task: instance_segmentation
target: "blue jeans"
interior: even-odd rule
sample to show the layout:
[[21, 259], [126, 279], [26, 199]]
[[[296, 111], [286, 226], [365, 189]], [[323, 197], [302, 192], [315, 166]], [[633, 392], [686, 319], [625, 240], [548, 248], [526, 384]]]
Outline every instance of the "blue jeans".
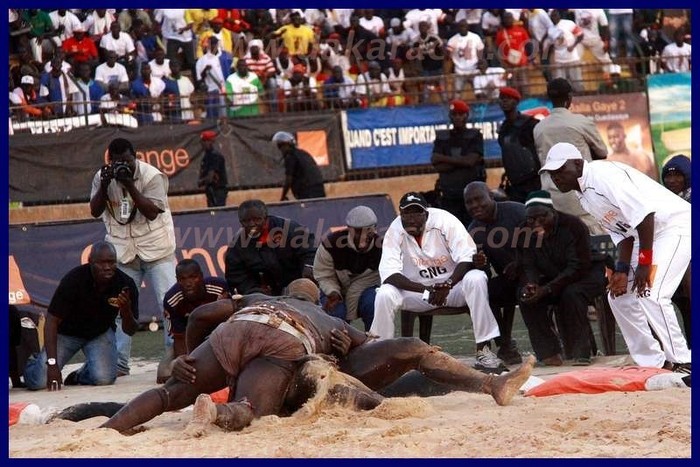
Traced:
[[[62, 369], [65, 365], [81, 349], [87, 361], [77, 371], [77, 382], [82, 385], [109, 385], [115, 383], [117, 370], [117, 356], [115, 332], [110, 329], [104, 333], [92, 339], [81, 338], [59, 334], [57, 336], [57, 365]], [[24, 372], [24, 378], [27, 388], [31, 390], [39, 390], [47, 387], [47, 357], [46, 350], [42, 349], [40, 353], [31, 356], [27, 361]]]
[[[364, 290], [360, 296], [358, 303], [358, 314], [362, 320], [366, 331], [370, 330], [374, 315], [374, 305], [377, 287], [371, 287]], [[341, 302], [333, 309], [328, 312], [329, 315], [335, 317], [346, 320], [347, 314], [347, 308], [345, 302]], [[322, 292], [320, 301], [323, 306], [327, 302], [327, 298]]]
[[608, 15], [609, 19], [610, 49], [609, 51], [611, 58], [615, 59], [620, 56], [618, 40], [625, 40], [626, 56], [631, 57], [635, 55], [635, 43], [633, 29], [633, 16], [632, 12], [627, 14], [612, 14]]
[[[146, 262], [137, 257], [128, 264], [119, 263], [118, 268], [132, 278], [139, 288], [144, 279], [148, 280], [148, 285], [153, 288], [157, 302], [156, 307], [160, 316], [155, 317], [163, 320], [163, 301], [165, 294], [176, 282], [175, 270], [176, 260], [174, 254], [152, 262]], [[121, 328], [121, 319], [118, 315], [116, 320], [117, 326], [116, 338], [118, 355], [118, 372], [126, 374], [130, 373], [129, 362], [131, 350], [131, 338]], [[172, 337], [168, 335], [168, 326], [164, 322], [164, 343], [166, 348], [173, 345]], [[144, 310], [140, 303], [139, 310]]]

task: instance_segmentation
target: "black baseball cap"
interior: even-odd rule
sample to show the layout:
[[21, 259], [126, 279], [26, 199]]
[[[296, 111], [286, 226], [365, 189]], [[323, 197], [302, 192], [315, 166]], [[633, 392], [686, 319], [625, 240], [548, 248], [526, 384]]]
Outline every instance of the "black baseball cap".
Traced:
[[399, 209], [403, 210], [411, 206], [420, 206], [423, 210], [427, 210], [428, 206], [429, 206], [424, 196], [417, 192], [408, 192], [402, 197], [399, 203]]

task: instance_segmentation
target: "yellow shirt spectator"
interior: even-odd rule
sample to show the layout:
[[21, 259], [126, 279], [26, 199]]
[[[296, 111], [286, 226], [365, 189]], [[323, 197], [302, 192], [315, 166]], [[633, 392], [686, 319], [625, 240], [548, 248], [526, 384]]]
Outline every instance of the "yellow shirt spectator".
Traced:
[[316, 39], [313, 29], [308, 26], [300, 24], [301, 25], [288, 24], [276, 30], [273, 34], [276, 36], [281, 36], [285, 46], [289, 51], [289, 55], [307, 54], [309, 51], [309, 46], [315, 43]]
[[187, 9], [185, 13], [185, 18], [188, 23], [193, 23], [192, 32], [198, 36], [207, 30], [211, 29], [209, 23], [212, 19], [218, 16], [218, 9]]
[[202, 49], [207, 46], [209, 37], [213, 35], [219, 39], [219, 47], [233, 56], [233, 33], [229, 30], [222, 27], [224, 21], [220, 18], [215, 18], [210, 22], [212, 29], [207, 30], [198, 36], [196, 55], [198, 59], [206, 52]]

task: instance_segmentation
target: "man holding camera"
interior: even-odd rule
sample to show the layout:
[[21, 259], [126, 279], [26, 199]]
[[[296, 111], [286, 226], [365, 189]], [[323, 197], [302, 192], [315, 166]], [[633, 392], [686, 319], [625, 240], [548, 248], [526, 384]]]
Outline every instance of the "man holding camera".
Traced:
[[[155, 167], [137, 159], [133, 145], [127, 139], [117, 138], [110, 143], [108, 150], [109, 164], [104, 166], [95, 174], [92, 184], [90, 208], [93, 217], [101, 217], [107, 230], [105, 239], [116, 247], [118, 267], [140, 285], [145, 277], [154, 289], [159, 310], [167, 290], [176, 282], [175, 269], [175, 240], [174, 227], [167, 197], [169, 178]], [[118, 377], [129, 374], [129, 362], [131, 347], [131, 337], [122, 332], [118, 321], [116, 339], [119, 356], [118, 363]], [[165, 336], [166, 356], [172, 354], [172, 342], [165, 325]]]

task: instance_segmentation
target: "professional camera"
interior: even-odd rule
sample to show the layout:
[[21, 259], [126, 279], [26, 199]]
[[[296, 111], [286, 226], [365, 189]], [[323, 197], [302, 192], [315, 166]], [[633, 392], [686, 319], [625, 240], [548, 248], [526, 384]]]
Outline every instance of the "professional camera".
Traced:
[[133, 175], [132, 170], [128, 162], [124, 161], [116, 161], [111, 164], [113, 176], [116, 180], [124, 180], [131, 179]]

